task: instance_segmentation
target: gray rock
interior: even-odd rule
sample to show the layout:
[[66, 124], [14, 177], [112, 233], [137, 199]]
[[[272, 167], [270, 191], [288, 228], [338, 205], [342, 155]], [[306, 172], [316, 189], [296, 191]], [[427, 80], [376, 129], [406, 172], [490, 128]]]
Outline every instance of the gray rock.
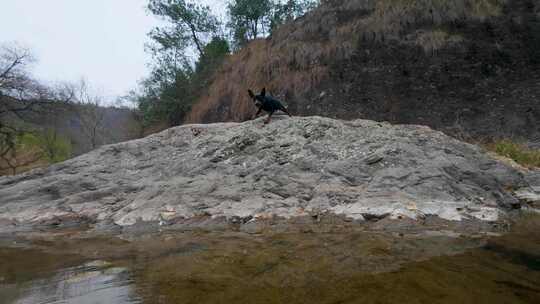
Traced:
[[521, 188], [513, 193], [520, 202], [530, 209], [535, 209], [532, 211], [540, 211], [540, 171], [532, 171], [526, 172], [525, 176], [525, 180], [526, 180], [529, 186]]
[[383, 160], [385, 158], [379, 154], [375, 153], [365, 158], [364, 161], [366, 164], [371, 165], [379, 162]]
[[175, 219], [206, 218], [221, 218], [242, 222], [275, 217], [290, 218], [325, 213], [332, 213], [359, 220], [388, 217], [417, 219], [432, 215], [448, 220], [477, 219], [494, 221], [521, 202], [510, 189], [530, 188], [530, 184], [521, 172], [490, 157], [479, 147], [461, 142], [427, 127], [410, 125], [393, 125], [364, 120], [344, 121], [318, 117], [278, 118], [265, 127], [260, 119], [243, 123], [224, 123], [205, 125], [188, 125], [169, 129], [146, 138], [103, 147], [63, 163], [17, 176], [0, 178], [0, 222], [34, 224], [81, 218], [97, 227], [129, 226], [144, 222], [164, 224], [175, 223]]

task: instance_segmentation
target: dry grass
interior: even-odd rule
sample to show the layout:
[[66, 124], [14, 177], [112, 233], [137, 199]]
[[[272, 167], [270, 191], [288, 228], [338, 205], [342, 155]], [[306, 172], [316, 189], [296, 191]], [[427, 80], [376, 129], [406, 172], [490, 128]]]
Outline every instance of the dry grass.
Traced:
[[464, 39], [459, 35], [452, 35], [444, 31], [440, 30], [436, 30], [432, 31], [420, 32], [416, 40], [416, 44], [424, 49], [425, 53], [429, 54], [433, 54], [437, 51], [444, 48], [460, 43]]
[[[248, 88], [257, 90], [265, 86], [274, 94], [287, 100], [293, 99], [316, 87], [328, 78], [328, 68], [332, 63], [350, 58], [364, 42], [369, 43], [393, 40], [401, 44], [421, 46], [427, 53], [433, 53], [440, 49], [461, 42], [463, 37], [451, 34], [438, 29], [441, 25], [459, 20], [481, 20], [501, 14], [503, 5], [507, 0], [457, 0], [453, 1], [437, 0], [330, 0], [305, 16], [281, 27], [268, 39], [260, 39], [252, 42], [242, 50], [226, 59], [222, 67], [214, 76], [214, 80], [205, 95], [198, 100], [186, 120], [191, 123], [212, 121], [218, 117], [224, 120], [241, 121], [252, 115], [254, 110], [246, 92]], [[432, 30], [417, 31], [419, 25], [431, 24]], [[412, 27], [413, 35], [409, 34]]]
[[[43, 152], [39, 148], [33, 147], [23, 151], [19, 151], [16, 157], [9, 157], [9, 164], [5, 161], [0, 159], [0, 176], [7, 175], [13, 175], [18, 174], [37, 168], [43, 167], [49, 165], [49, 163], [43, 156]], [[14, 166], [14, 168], [11, 167]]]
[[485, 145], [487, 149], [492, 151], [502, 156], [509, 158], [513, 160], [519, 164], [525, 167], [532, 168], [540, 168], [540, 150], [536, 149], [531, 149], [524, 145], [513, 141], [508, 139], [504, 139]]
[[160, 122], [158, 122], [150, 125], [144, 128], [141, 135], [144, 137], [148, 136], [152, 134], [158, 133], [170, 127], [168, 123], [164, 121]]

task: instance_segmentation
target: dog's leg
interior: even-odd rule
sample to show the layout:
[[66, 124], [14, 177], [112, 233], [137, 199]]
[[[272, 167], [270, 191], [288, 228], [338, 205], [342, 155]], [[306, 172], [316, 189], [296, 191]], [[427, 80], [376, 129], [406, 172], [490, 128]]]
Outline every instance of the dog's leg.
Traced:
[[258, 118], [256, 117], [259, 116], [260, 112], [261, 114], [262, 108], [259, 108], [257, 112], [253, 118], [254, 119]]
[[274, 112], [270, 112], [267, 118], [264, 123], [265, 124], [266, 124], [270, 123], [271, 117], [272, 116]]
[[292, 117], [292, 116], [284, 106], [281, 110], [287, 114], [288, 116]]

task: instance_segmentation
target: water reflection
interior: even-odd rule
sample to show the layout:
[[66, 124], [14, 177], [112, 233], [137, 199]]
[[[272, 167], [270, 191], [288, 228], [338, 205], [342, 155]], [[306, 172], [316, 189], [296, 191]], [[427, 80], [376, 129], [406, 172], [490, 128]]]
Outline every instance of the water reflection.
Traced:
[[23, 292], [13, 303], [18, 304], [51, 304], [55, 303], [70, 304], [85, 304], [108, 303], [115, 304], [140, 303], [140, 301], [134, 294], [133, 282], [127, 269], [118, 267], [112, 267], [109, 263], [102, 261], [95, 261], [81, 266], [69, 268], [59, 271], [51, 278], [33, 280], [19, 286], [13, 286]]

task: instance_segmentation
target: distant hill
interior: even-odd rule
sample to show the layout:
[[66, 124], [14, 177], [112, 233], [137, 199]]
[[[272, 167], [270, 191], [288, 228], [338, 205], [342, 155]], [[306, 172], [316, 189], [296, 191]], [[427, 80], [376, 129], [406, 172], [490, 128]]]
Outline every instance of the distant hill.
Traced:
[[[90, 128], [89, 124], [94, 124], [93, 120], [98, 117], [96, 137], [96, 146], [120, 142], [142, 137], [142, 129], [135, 113], [131, 110], [126, 108], [106, 107], [99, 107], [92, 111], [84, 109], [84, 105], [57, 102], [35, 106], [32, 111], [26, 111], [20, 114], [22, 119], [12, 116], [11, 118], [15, 123], [25, 127], [22, 129], [33, 130], [54, 129], [71, 142], [74, 156], [88, 152], [93, 148], [90, 137], [86, 128]], [[16, 102], [12, 101], [4, 99], [4, 102]], [[97, 117], [88, 117], [93, 115]]]
[[259, 90], [264, 86], [287, 103], [291, 110], [298, 115], [320, 115], [346, 119], [363, 118], [400, 123], [423, 124], [461, 138], [488, 139], [506, 137], [521, 138], [531, 143], [540, 141], [540, 0], [462, 0], [450, 1], [428, 0], [411, 1], [397, 0], [333, 0], [324, 2], [320, 7], [291, 23], [283, 26], [269, 38], [257, 40], [227, 59], [205, 94], [196, 103], [187, 118], [189, 122], [244, 121], [254, 115], [255, 109], [247, 95], [247, 88]]
[[[101, 124], [97, 145], [103, 145], [116, 143], [142, 137], [142, 128], [134, 112], [129, 109], [112, 107], [104, 107], [100, 110], [103, 111], [103, 120]], [[60, 125], [60, 132], [69, 138], [73, 145], [75, 155], [79, 155], [92, 150], [91, 139], [84, 133], [84, 124], [79, 115], [72, 111], [67, 111], [65, 116]], [[47, 117], [42, 117], [42, 121], [38, 121], [39, 125], [43, 126], [50, 125], [50, 121], [47, 120]]]
[[[73, 157], [83, 154], [103, 145], [121, 142], [142, 137], [143, 129], [136, 113], [129, 109], [109, 107], [94, 107], [86, 105], [67, 103], [56, 102], [52, 103], [38, 103], [30, 109], [16, 114], [3, 115], [2, 122], [28, 134], [35, 134], [36, 138], [22, 138], [18, 141], [25, 146], [18, 148], [17, 159], [26, 165], [18, 167], [17, 172], [22, 172], [32, 168], [47, 165], [49, 161], [42, 158], [34, 161], [40, 154], [40, 149], [34, 144], [25, 144], [25, 142], [41, 141], [54, 132], [54, 136], [60, 140], [60, 144], [67, 146], [68, 157]], [[5, 96], [1, 101], [11, 109], [24, 108], [29, 101], [24, 102], [16, 101]], [[13, 173], [9, 170], [1, 170], [8, 167], [0, 160], [0, 175]]]

